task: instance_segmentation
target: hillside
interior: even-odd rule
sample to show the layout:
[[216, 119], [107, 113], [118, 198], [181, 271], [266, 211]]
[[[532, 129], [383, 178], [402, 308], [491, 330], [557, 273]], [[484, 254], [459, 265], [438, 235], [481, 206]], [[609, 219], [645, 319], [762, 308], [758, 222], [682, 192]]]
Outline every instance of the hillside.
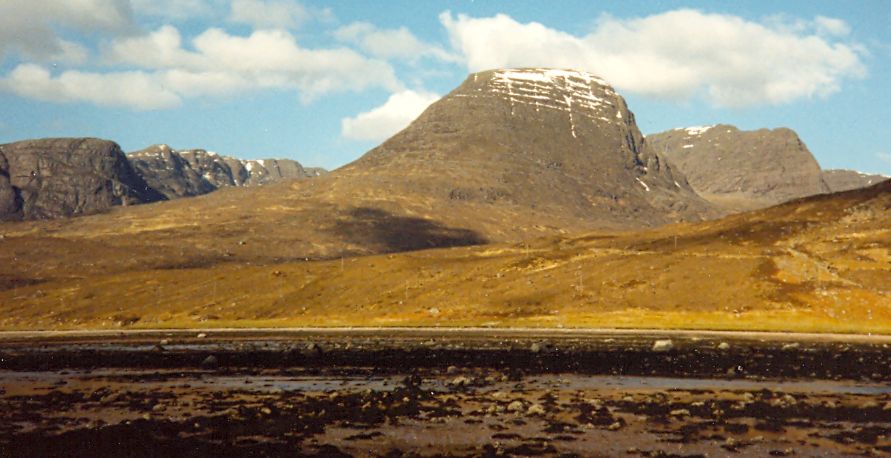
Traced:
[[823, 179], [822, 170], [813, 156], [795, 132], [786, 128], [742, 131], [733, 126], [722, 125], [676, 129], [648, 136], [647, 140], [687, 177], [693, 189], [712, 203], [730, 212], [766, 207], [796, 198], [828, 192], [830, 189]]
[[[602, 232], [570, 237], [549, 237], [525, 243], [467, 247], [319, 261], [294, 261], [270, 265], [236, 262], [209, 265], [153, 267], [99, 273], [97, 266], [114, 261], [89, 246], [80, 251], [80, 266], [60, 262], [57, 273], [32, 284], [7, 285], [0, 293], [0, 325], [4, 329], [124, 327], [414, 325], [449, 326], [583, 326], [891, 333], [891, 180], [869, 188], [813, 197], [754, 212], [739, 214], [715, 221], [671, 225], [648, 231], [613, 233]], [[32, 261], [52, 259], [55, 237], [42, 237], [44, 250], [22, 248]], [[0, 239], [0, 252], [9, 254], [37, 235], [19, 234]]]

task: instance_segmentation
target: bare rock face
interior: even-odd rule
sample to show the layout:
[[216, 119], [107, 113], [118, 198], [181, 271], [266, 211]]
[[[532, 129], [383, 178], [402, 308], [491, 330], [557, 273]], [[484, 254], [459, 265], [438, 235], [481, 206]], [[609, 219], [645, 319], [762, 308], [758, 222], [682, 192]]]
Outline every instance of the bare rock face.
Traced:
[[314, 169], [313, 173], [307, 172], [297, 161], [282, 159], [244, 160], [221, 155], [201, 149], [177, 151], [166, 145], [154, 145], [147, 148], [127, 155], [134, 167], [147, 182], [171, 199], [206, 194], [222, 187], [237, 186], [255, 186], [290, 178], [300, 179], [320, 175], [320, 171]]
[[890, 177], [878, 174], [869, 174], [852, 170], [837, 169], [823, 171], [823, 177], [832, 192], [839, 192], [867, 187], [888, 180]]
[[[441, 216], [482, 205], [514, 216], [517, 226], [538, 217], [540, 226], [550, 224], [567, 229], [647, 227], [682, 220], [695, 220], [710, 215], [711, 207], [693, 191], [682, 174], [678, 173], [646, 142], [623, 98], [601, 79], [589, 73], [554, 69], [527, 68], [486, 71], [470, 75], [462, 85], [429, 107], [414, 123], [353, 163], [335, 172], [366, 192], [371, 189], [388, 191], [389, 195], [421, 194], [430, 207], [418, 211]], [[503, 226], [505, 222], [493, 222], [490, 226]]]
[[149, 186], [132, 168], [118, 145], [110, 141], [92, 138], [56, 138], [24, 141], [0, 145], [0, 219], [8, 220], [57, 218], [101, 212], [115, 205], [126, 205], [165, 200], [164, 196]]
[[138, 173], [152, 186], [170, 199], [180, 197], [202, 195], [213, 191], [218, 188], [212, 184], [200, 174], [192, 168], [191, 164], [176, 151], [166, 145], [155, 145], [143, 150], [127, 154], [127, 158]]
[[786, 128], [743, 131], [729, 125], [682, 128], [647, 136], [653, 148], [665, 155], [673, 165], [685, 174], [694, 190], [707, 199], [729, 211], [745, 210], [770, 206], [796, 198], [829, 192], [830, 188], [824, 180], [821, 168], [810, 152], [794, 131]]

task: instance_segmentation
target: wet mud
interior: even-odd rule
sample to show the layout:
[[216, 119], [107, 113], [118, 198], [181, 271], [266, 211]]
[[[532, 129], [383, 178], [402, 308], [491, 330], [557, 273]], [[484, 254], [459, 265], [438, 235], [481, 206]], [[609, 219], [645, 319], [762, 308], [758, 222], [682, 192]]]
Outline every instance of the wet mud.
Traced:
[[0, 456], [660, 456], [878, 456], [891, 454], [891, 353], [884, 343], [804, 342], [689, 337], [673, 338], [670, 347], [654, 345], [655, 337], [646, 335], [573, 338], [450, 336], [325, 336], [242, 338], [162, 334], [132, 339], [9, 339], [0, 343]]

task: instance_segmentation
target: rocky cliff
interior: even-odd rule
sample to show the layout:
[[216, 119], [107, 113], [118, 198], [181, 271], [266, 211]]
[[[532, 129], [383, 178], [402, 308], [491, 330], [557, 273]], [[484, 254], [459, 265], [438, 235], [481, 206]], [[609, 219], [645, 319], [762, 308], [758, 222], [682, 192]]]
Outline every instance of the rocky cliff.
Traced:
[[169, 198], [174, 198], [201, 195], [223, 187], [238, 186], [255, 186], [290, 178], [300, 179], [319, 175], [323, 169], [314, 169], [310, 173], [296, 161], [283, 159], [243, 160], [206, 151], [202, 149], [182, 150], [175, 150], [166, 145], [154, 145], [139, 151], [128, 153], [127, 157], [137, 171], [150, 185], [163, 193]]
[[49, 139], [30, 140], [0, 145], [0, 219], [10, 220], [23, 219], [43, 219], [97, 213], [115, 205], [126, 205], [164, 200], [164, 196], [153, 189], [135, 172], [116, 143], [93, 138], [55, 138]]

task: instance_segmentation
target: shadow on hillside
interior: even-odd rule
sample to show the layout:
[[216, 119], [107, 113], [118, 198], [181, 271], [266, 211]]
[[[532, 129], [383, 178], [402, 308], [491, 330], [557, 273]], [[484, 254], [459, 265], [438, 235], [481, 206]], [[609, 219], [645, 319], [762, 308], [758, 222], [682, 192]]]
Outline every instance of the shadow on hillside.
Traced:
[[446, 227], [434, 221], [415, 217], [400, 216], [378, 209], [359, 207], [351, 210], [334, 224], [333, 232], [346, 241], [379, 252], [398, 252], [440, 247], [447, 247], [477, 245], [487, 243], [486, 239], [476, 232], [468, 229]]

